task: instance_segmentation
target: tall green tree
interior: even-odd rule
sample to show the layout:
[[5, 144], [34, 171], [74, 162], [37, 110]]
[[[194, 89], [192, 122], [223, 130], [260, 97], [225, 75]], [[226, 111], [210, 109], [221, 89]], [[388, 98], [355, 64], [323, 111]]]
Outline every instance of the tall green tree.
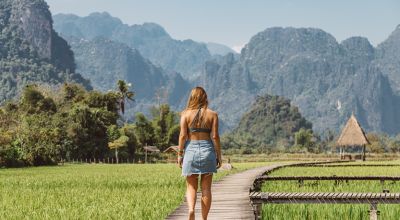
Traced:
[[313, 139], [313, 133], [311, 129], [306, 129], [302, 128], [297, 132], [295, 134], [295, 145], [301, 148], [307, 149], [308, 152], [312, 152], [314, 151], [315, 143]]
[[126, 100], [134, 101], [135, 92], [134, 94], [134, 92], [129, 90], [129, 89], [131, 86], [131, 84], [126, 82], [122, 80], [118, 80], [117, 84], [118, 88], [118, 93], [120, 97], [119, 101], [119, 105], [121, 113], [124, 114], [125, 112], [125, 104]]
[[129, 139], [127, 143], [127, 147], [124, 149], [126, 149], [129, 156], [132, 160], [134, 158], [136, 151], [137, 148], [139, 144], [135, 133], [135, 125], [133, 124], [125, 124], [121, 129], [121, 133], [128, 137]]
[[143, 113], [137, 113], [135, 119], [135, 133], [138, 141], [142, 147], [148, 145], [155, 145], [156, 143], [156, 137], [154, 129], [151, 122], [147, 119]]
[[153, 118], [152, 122], [152, 126], [154, 127], [155, 134], [157, 146], [162, 150], [166, 149], [172, 144], [178, 145], [179, 127], [180, 129], [177, 113], [173, 112], [168, 104], [160, 104], [159, 108], [153, 107], [151, 110]]
[[124, 134], [124, 130], [121, 128], [120, 130], [116, 125], [112, 125], [108, 128], [107, 132], [109, 140], [108, 145], [109, 148], [114, 150], [115, 152], [116, 161], [117, 165], [119, 163], [119, 159], [118, 154], [120, 148], [129, 146], [128, 145], [129, 139], [129, 137]]

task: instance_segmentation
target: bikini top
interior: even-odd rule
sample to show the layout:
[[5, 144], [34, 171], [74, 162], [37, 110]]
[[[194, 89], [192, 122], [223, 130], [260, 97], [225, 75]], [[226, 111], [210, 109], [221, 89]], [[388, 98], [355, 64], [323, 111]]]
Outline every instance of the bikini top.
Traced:
[[200, 107], [195, 116], [195, 117], [191, 123], [189, 127], [189, 132], [202, 132], [211, 133], [211, 129], [209, 128], [198, 128], [194, 127], [196, 121], [197, 124], [198, 120], [199, 120], [201, 107]]

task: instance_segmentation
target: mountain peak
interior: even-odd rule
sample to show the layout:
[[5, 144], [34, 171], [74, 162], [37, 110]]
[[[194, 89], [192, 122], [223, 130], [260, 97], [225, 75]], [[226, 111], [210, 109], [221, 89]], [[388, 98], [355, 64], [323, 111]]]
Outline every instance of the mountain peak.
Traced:
[[82, 83], [85, 87], [90, 88], [89, 82], [83, 79], [80, 75], [75, 73], [75, 64], [73, 54], [66, 41], [62, 38], [54, 31], [52, 19], [48, 4], [43, 0], [3, 0], [0, 4], [0, 36], [2, 48], [0, 55], [0, 88], [8, 88], [0, 91], [0, 101], [15, 97], [20, 92], [23, 87], [29, 83], [42, 83], [52, 85], [69, 81]]
[[254, 60], [255, 57], [260, 57], [263, 59], [267, 57], [273, 62], [278, 61], [285, 57], [289, 58], [296, 54], [312, 54], [327, 55], [329, 56], [338, 52], [339, 50], [339, 46], [335, 38], [330, 34], [320, 29], [314, 28], [298, 28], [288, 27], [284, 28], [280, 27], [272, 27], [260, 32], [253, 37], [242, 51], [241, 59]]
[[364, 49], [372, 51], [374, 50], [373, 46], [372, 46], [367, 38], [358, 36], [356, 37], [351, 37], [342, 41], [341, 44], [343, 46], [349, 49], [350, 50], [360, 50]]
[[354, 65], [358, 64], [361, 65], [366, 66], [368, 62], [369, 62], [374, 59], [375, 54], [375, 50], [373, 46], [372, 46], [367, 38], [363, 37], [355, 36], [357, 37], [351, 37], [347, 39], [342, 41], [340, 45], [341, 45], [344, 50], [345, 50], [347, 55], [352, 59]]
[[146, 22], [141, 25], [132, 25], [133, 28], [141, 29], [141, 30], [146, 32], [147, 33], [152, 37], [166, 37], [170, 38], [169, 34], [168, 34], [162, 26], [156, 23], [150, 22]]
[[115, 18], [111, 16], [108, 12], [104, 11], [102, 12], [93, 12], [88, 15], [88, 17], [102, 17]]

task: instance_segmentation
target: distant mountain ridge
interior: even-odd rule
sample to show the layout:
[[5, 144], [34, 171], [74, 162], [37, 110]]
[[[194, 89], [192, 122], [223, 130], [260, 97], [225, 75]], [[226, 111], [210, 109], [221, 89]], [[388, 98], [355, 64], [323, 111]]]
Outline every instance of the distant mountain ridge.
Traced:
[[[200, 84], [206, 88], [213, 108], [220, 112], [223, 130], [232, 129], [238, 124], [239, 119], [257, 95], [269, 94], [282, 96], [291, 99], [293, 104], [298, 106], [302, 115], [312, 122], [315, 130], [323, 132], [328, 129], [339, 130], [351, 113], [355, 113], [366, 130], [379, 131], [395, 134], [400, 131], [399, 103], [400, 80], [398, 72], [399, 66], [399, 27], [394, 31], [386, 41], [374, 48], [365, 37], [352, 37], [339, 43], [333, 36], [319, 29], [313, 28], [269, 28], [255, 35], [243, 49], [240, 55], [229, 53], [225, 56], [217, 55], [211, 56], [205, 45], [192, 41], [174, 41], [163, 28], [158, 25], [150, 23], [129, 26], [105, 13], [95, 13], [83, 18], [71, 15], [60, 15], [54, 16], [57, 29], [62, 33], [89, 39], [99, 35], [136, 49], [153, 63], [162, 67], [167, 73], [176, 71], [183, 73], [187, 87]], [[176, 99], [181, 100], [177, 106], [182, 107], [185, 94], [176, 93]], [[193, 83], [188, 83], [188, 79]]]
[[0, 103], [17, 96], [22, 88], [29, 83], [34, 83], [54, 85], [62, 83], [67, 81], [81, 83], [87, 88], [91, 88], [89, 82], [80, 75], [75, 73], [75, 66], [73, 54], [66, 41], [62, 38], [53, 30], [51, 14], [45, 1], [41, 0], [3, 0], [0, 4], [0, 43]]
[[[202, 80], [218, 110], [229, 127], [234, 127], [240, 117], [244, 112], [256, 95], [269, 94], [284, 96], [292, 100], [295, 105], [299, 106], [300, 112], [313, 123], [314, 129], [321, 131], [328, 129], [338, 130], [345, 122], [349, 115], [353, 112], [358, 116], [360, 122], [368, 130], [381, 131], [396, 135], [400, 130], [400, 118], [398, 113], [400, 106], [399, 97], [392, 89], [390, 85], [390, 74], [376, 64], [377, 58], [376, 54], [379, 49], [375, 49], [366, 38], [356, 37], [349, 38], [339, 44], [333, 36], [319, 29], [309, 28], [276, 28], [267, 29], [254, 36], [242, 51], [239, 60], [235, 61], [230, 55], [218, 61], [210, 61], [206, 63]], [[399, 53], [391, 52], [387, 60], [391, 60]]]
[[53, 16], [55, 30], [65, 36], [73, 36], [90, 40], [96, 37], [104, 37], [127, 45], [138, 50], [142, 55], [156, 65], [160, 66], [166, 70], [171, 71], [175, 71], [181, 73], [184, 78], [189, 79], [200, 74], [202, 66], [206, 60], [210, 59], [211, 55], [206, 44], [196, 42], [192, 40], [183, 40], [183, 41], [172, 39], [170, 35], [159, 25], [154, 23], [145, 23], [141, 25], [131, 25], [123, 24], [122, 21], [105, 12], [101, 13], [96, 12], [84, 17], [79, 17], [75, 15], [67, 14], [58, 14]]
[[400, 94], [400, 51], [400, 24], [396, 28], [385, 41], [381, 43], [377, 46], [375, 54], [376, 54], [376, 60], [374, 60], [374, 64], [377, 65], [382, 72], [389, 77], [392, 87], [397, 94]]
[[[86, 78], [90, 79], [92, 84], [95, 89], [103, 91], [112, 90], [116, 88], [117, 80], [123, 80], [133, 85], [132, 89], [135, 93], [136, 102], [133, 109], [128, 105], [128, 111], [138, 111], [147, 112], [149, 106], [157, 103], [156, 97], [158, 92], [166, 93], [161, 101], [170, 103], [173, 107], [180, 106], [183, 101], [180, 94], [187, 93], [190, 88], [189, 83], [184, 80], [179, 73], [172, 72], [168, 72], [160, 67], [154, 65], [148, 60], [142, 57], [139, 51], [130, 47], [125, 44], [113, 41], [103, 37], [97, 37], [90, 40], [81, 39], [73, 37], [66, 37], [74, 52], [78, 69]], [[133, 113], [127, 118], [132, 118]]]

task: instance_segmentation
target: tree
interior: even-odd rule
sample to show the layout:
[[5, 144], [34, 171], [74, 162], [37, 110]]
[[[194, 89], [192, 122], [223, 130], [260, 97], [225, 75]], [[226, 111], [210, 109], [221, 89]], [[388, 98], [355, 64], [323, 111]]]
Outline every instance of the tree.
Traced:
[[146, 117], [141, 113], [137, 113], [135, 119], [136, 117], [135, 128], [135, 132], [137, 139], [141, 146], [149, 145], [153, 145], [156, 143], [155, 132], [153, 127], [150, 121], [148, 121]]
[[390, 152], [395, 153], [399, 153], [400, 151], [400, 135], [395, 136], [397, 137], [392, 138], [388, 147], [389, 147]]
[[120, 97], [119, 102], [120, 111], [121, 111], [123, 115], [125, 111], [125, 103], [126, 99], [133, 101], [134, 101], [134, 98], [135, 94], [133, 91], [129, 91], [129, 87], [132, 85], [129, 83], [127, 84], [126, 82], [122, 80], [118, 80], [117, 84], [118, 86], [118, 93]]
[[80, 85], [76, 84], [64, 83], [62, 89], [62, 100], [65, 102], [78, 102], [83, 100], [86, 92], [84, 88]]
[[[65, 84], [58, 90], [51, 93], [47, 90], [35, 85], [25, 87], [19, 100], [15, 102], [10, 101], [0, 108], [0, 166], [39, 165], [55, 164], [65, 158], [69, 159], [102, 158], [110, 152], [108, 135], [107, 128], [112, 125], [116, 126], [119, 115], [118, 103], [120, 96], [115, 92], [104, 93], [95, 91], [87, 91], [81, 87], [74, 84]], [[128, 144], [136, 146], [136, 138], [131, 138], [134, 134], [131, 128], [126, 136], [123, 131], [116, 140], [122, 136], [129, 137]], [[123, 137], [111, 145], [111, 147], [123, 145], [127, 139]]]
[[21, 108], [29, 114], [44, 112], [46, 112], [53, 113], [57, 111], [55, 102], [50, 97], [46, 97], [38, 90], [37, 85], [28, 85], [24, 88], [23, 92], [21, 102], [20, 104]]
[[384, 144], [382, 140], [382, 139], [379, 134], [370, 132], [372, 133], [367, 133], [366, 136], [370, 143], [371, 144], [366, 145], [367, 149], [369, 152], [378, 153], [382, 153], [385, 151]]
[[118, 152], [119, 148], [126, 147], [128, 146], [129, 138], [129, 137], [123, 134], [123, 129], [118, 129], [116, 125], [111, 125], [113, 126], [108, 127], [107, 133], [109, 138], [108, 147], [115, 150], [116, 163], [118, 164], [119, 162]]
[[135, 133], [135, 126], [132, 124], [125, 124], [121, 129], [121, 133], [129, 138], [128, 142], [127, 143], [127, 152], [131, 158], [134, 158], [138, 143]]
[[315, 146], [315, 142], [313, 140], [313, 135], [312, 130], [308, 129], [301, 128], [298, 132], [295, 133], [295, 145], [301, 147], [299, 148], [304, 148], [308, 150], [306, 151], [313, 152]]
[[166, 149], [172, 144], [178, 144], [178, 139], [180, 126], [178, 120], [178, 115], [174, 112], [170, 110], [170, 106], [167, 104], [163, 104], [158, 107], [160, 108], [153, 107], [151, 110], [153, 118], [152, 123], [154, 130], [156, 138], [157, 146], [162, 150]]

